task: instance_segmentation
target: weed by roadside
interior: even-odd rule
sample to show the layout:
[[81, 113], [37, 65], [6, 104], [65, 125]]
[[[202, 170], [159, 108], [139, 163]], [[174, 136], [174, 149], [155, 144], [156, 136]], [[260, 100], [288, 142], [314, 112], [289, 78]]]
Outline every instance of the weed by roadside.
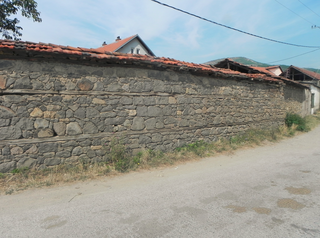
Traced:
[[234, 136], [228, 139], [221, 139], [210, 143], [203, 141], [196, 141], [178, 148], [171, 152], [166, 153], [149, 149], [143, 150], [133, 156], [129, 154], [122, 138], [114, 137], [106, 147], [107, 152], [106, 160], [102, 162], [92, 163], [84, 160], [77, 163], [79, 164], [63, 164], [53, 167], [41, 170], [22, 168], [16, 169], [8, 173], [0, 173], [0, 194], [11, 194], [18, 191], [33, 188], [44, 187], [61, 184], [94, 179], [104, 176], [116, 175], [122, 173], [139, 169], [149, 169], [155, 167], [170, 165], [180, 162], [193, 160], [225, 152], [230, 152], [240, 148], [259, 145], [265, 141], [275, 142], [284, 138], [293, 136], [297, 131], [307, 131], [315, 127], [320, 124], [320, 116], [316, 115], [308, 116], [302, 120], [295, 115], [288, 114], [286, 118], [286, 125], [272, 130], [249, 130], [242, 134]]

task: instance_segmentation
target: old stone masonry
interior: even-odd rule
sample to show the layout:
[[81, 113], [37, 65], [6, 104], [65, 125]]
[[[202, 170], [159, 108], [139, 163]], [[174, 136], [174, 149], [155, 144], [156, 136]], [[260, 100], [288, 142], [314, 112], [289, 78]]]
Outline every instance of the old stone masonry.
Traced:
[[15, 168], [28, 167], [36, 167], [43, 168], [64, 163], [75, 163], [81, 160], [96, 162], [107, 160], [106, 148], [112, 137], [122, 137], [129, 150], [136, 152], [145, 148], [166, 151], [198, 140], [213, 141], [223, 137], [229, 137], [254, 127], [267, 128], [283, 124], [286, 111], [282, 83], [254, 82], [249, 79], [224, 78], [194, 75], [187, 72], [120, 66], [108, 66], [100, 67], [52, 62], [43, 62], [20, 60], [0, 60], [0, 172], [8, 172]]

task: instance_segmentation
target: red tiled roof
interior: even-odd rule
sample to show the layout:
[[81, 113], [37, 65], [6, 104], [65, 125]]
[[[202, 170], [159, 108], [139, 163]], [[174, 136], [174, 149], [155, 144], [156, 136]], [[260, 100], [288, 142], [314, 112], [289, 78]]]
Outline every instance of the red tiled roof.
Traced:
[[0, 40], [0, 58], [3, 59], [27, 59], [35, 61], [37, 60], [44, 61], [42, 60], [66, 61], [73, 63], [102, 66], [107, 65], [124, 65], [134, 67], [142, 67], [150, 69], [168, 69], [183, 72], [189, 72], [193, 74], [225, 78], [230, 78], [247, 80], [264, 81], [282, 84], [282, 80], [279, 80], [279, 77], [271, 77], [264, 74], [247, 74], [227, 69], [223, 69], [208, 65], [191, 63], [168, 58], [134, 54], [126, 54], [114, 52], [106, 52], [102, 53], [94, 49], [90, 49], [79, 47], [64, 46], [52, 44], [38, 43], [18, 41]]
[[103, 53], [107, 51], [114, 52], [116, 51], [129, 42], [135, 38], [136, 38], [137, 35], [135, 35], [121, 40], [119, 40], [113, 43], [106, 45], [103, 46], [96, 49], [95, 50], [99, 52]]
[[[227, 58], [223, 60], [214, 65], [217, 67], [222, 66], [226, 63], [229, 62], [233, 64], [241, 67], [246, 69], [246, 70], [250, 71], [250, 69], [253, 70], [253, 74], [257, 74], [260, 73], [273, 78], [276, 78], [288, 84], [294, 85], [307, 88], [308, 87], [301, 84], [300, 83], [284, 77], [280, 76], [278, 76], [266, 69], [271, 68], [278, 67], [280, 66], [259, 67], [253, 66], [248, 66], [237, 62], [232, 59], [228, 58]], [[236, 70], [235, 72], [237, 72]]]
[[287, 70], [290, 70], [288, 69], [293, 68], [310, 77], [315, 79], [320, 80], [320, 74], [312, 71], [310, 71], [306, 69], [301, 68], [294, 66], [291, 65]]

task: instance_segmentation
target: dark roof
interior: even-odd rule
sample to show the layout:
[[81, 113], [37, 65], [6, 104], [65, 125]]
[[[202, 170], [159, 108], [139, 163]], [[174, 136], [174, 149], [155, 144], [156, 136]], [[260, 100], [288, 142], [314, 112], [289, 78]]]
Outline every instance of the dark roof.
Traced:
[[135, 39], [138, 39], [144, 47], [148, 52], [149, 55], [154, 56], [155, 56], [153, 52], [150, 49], [143, 41], [139, 36], [137, 33], [136, 35], [120, 40], [116, 41], [113, 43], [105, 45], [101, 47], [94, 49], [97, 51], [102, 53], [107, 52], [116, 52], [123, 47]]
[[276, 67], [280, 67], [281, 68], [280, 66], [257, 67], [258, 66], [248, 66], [237, 62], [231, 59], [227, 58], [223, 60], [214, 65], [215, 67], [222, 68], [227, 68], [229, 64], [236, 66], [236, 68], [237, 68], [243, 72], [246, 73], [250, 72], [252, 74], [264, 74], [271, 77], [278, 79], [285, 82], [285, 83], [298, 86], [307, 88], [308, 87], [297, 82], [287, 78], [280, 76], [278, 76], [268, 70], [268, 69]]
[[290, 69], [294, 69], [308, 76], [313, 79], [320, 80], [320, 74], [312, 71], [310, 71], [306, 69], [300, 68], [292, 65], [281, 75], [285, 75], [287, 71], [290, 71]]
[[214, 66], [220, 68], [226, 68], [228, 65], [228, 63], [240, 68], [246, 71], [253, 73], [262, 73], [271, 76], [278, 76], [276, 75], [270, 71], [268, 69], [276, 67], [280, 67], [278, 66], [261, 67], [255, 66], [250, 66], [239, 63], [229, 58], [227, 58], [215, 64]]
[[184, 72], [188, 72], [192, 74], [197, 75], [244, 80], [263, 81], [273, 83], [282, 84], [283, 82], [277, 77], [270, 77], [264, 74], [247, 74], [231, 70], [218, 68], [208, 65], [191, 63], [168, 58], [134, 54], [125, 54], [114, 52], [106, 52], [102, 53], [93, 49], [78, 47], [65, 46], [52, 44], [27, 42], [21, 41], [0, 40], [0, 59], [25, 59], [35, 61], [55, 61], [96, 66], [117, 65], [132, 67], [137, 67], [151, 69], [165, 70], [169, 69], [175, 71]]

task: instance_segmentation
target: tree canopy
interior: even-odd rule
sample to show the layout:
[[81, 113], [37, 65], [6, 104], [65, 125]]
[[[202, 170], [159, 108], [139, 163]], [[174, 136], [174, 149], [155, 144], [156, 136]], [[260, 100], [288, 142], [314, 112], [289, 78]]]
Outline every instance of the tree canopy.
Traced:
[[[9, 39], [19, 40], [22, 35], [21, 31], [23, 28], [17, 25], [20, 21], [15, 17], [19, 12], [24, 17], [28, 18], [32, 18], [34, 22], [41, 22], [42, 20], [40, 17], [40, 12], [37, 11], [37, 3], [33, 0], [0, 0], [0, 34], [2, 34], [2, 38]], [[13, 17], [10, 16], [13, 15]]]

